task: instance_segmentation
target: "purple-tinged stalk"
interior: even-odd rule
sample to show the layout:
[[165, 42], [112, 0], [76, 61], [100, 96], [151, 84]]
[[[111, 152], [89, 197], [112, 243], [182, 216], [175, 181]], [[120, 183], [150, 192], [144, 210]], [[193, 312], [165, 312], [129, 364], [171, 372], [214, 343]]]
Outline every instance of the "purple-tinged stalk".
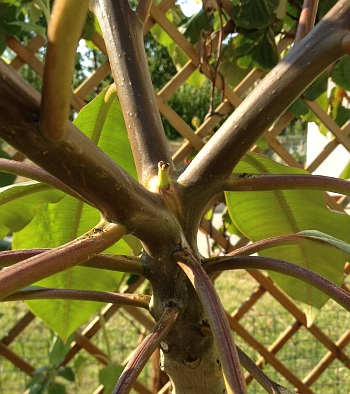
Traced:
[[138, 307], [148, 310], [150, 300], [150, 296], [141, 294], [135, 294], [119, 293], [85, 290], [65, 289], [43, 288], [39, 288], [35, 286], [33, 289], [29, 288], [16, 292], [2, 299], [1, 302], [24, 300], [54, 299], [78, 300], [108, 303]]
[[0, 272], [0, 300], [7, 296], [40, 280], [67, 269], [75, 266], [100, 253], [114, 244], [124, 236], [126, 232], [126, 227], [102, 221], [88, 232], [76, 239], [66, 244], [38, 255], [32, 257], [5, 269]]
[[220, 300], [210, 279], [200, 264], [188, 250], [176, 252], [174, 256], [178, 264], [183, 270], [195, 289], [207, 314], [213, 337], [219, 354], [227, 391], [228, 394], [247, 394], [246, 387], [236, 348], [230, 328], [227, 320], [226, 315]]
[[180, 311], [177, 307], [166, 307], [162, 315], [153, 329], [142, 342], [134, 351], [121, 376], [120, 377], [118, 382], [113, 391], [113, 394], [125, 394], [129, 393], [135, 381], [140, 373], [155, 350], [159, 347], [161, 342], [166, 336], [174, 324], [179, 315]]
[[[100, 254], [89, 259], [79, 265], [92, 268], [104, 269], [112, 271], [116, 271], [135, 274], [138, 275], [143, 275], [143, 268], [139, 257], [132, 256], [105, 254]], [[52, 249], [22, 249], [20, 250], [16, 250], [2, 251], [0, 254], [0, 268], [7, 267], [29, 258], [51, 250]]]
[[313, 286], [327, 295], [350, 312], [350, 295], [346, 292], [331, 282], [320, 275], [308, 269], [289, 262], [277, 259], [257, 256], [239, 256], [235, 257], [231, 256], [227, 257], [225, 256], [212, 263], [208, 263], [205, 268], [206, 272], [209, 274], [218, 271], [241, 269], [257, 269], [273, 271], [293, 277], [309, 284]]

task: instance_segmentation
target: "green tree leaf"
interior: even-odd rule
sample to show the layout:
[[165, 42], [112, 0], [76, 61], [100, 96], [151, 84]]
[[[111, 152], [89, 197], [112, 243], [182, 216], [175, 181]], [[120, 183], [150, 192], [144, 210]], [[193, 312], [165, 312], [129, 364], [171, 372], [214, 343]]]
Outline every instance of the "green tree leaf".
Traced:
[[82, 109], [75, 120], [74, 123], [84, 134], [95, 142], [98, 146], [101, 149], [127, 172], [137, 180], [137, 174], [124, 120], [118, 98], [113, 85], [105, 89], [93, 100]]
[[251, 69], [255, 67], [267, 70], [272, 68], [277, 64], [279, 57], [273, 31], [270, 27], [260, 30], [242, 30], [241, 33], [234, 38], [235, 51], [235, 55], [237, 58], [237, 65], [244, 69]]
[[[332, 211], [326, 206], [321, 192], [292, 190], [290, 191], [226, 193], [229, 212], [233, 221], [242, 233], [254, 241], [276, 236], [291, 234], [311, 229], [324, 233], [348, 243], [350, 239], [350, 233], [343, 230], [350, 226], [350, 219], [348, 215]], [[264, 251], [260, 255], [289, 261], [312, 270], [340, 286], [344, 278], [343, 270], [346, 259], [343, 252], [335, 250], [328, 245], [305, 245], [281, 246]], [[329, 298], [321, 292], [305, 283], [281, 274], [269, 273], [273, 280], [293, 299], [301, 302], [310, 322], [314, 317], [316, 310], [321, 308]], [[248, 154], [235, 169], [236, 172], [282, 174], [301, 174], [305, 171], [280, 165], [267, 158], [254, 154]]]
[[63, 384], [55, 382], [49, 387], [48, 394], [67, 394], [65, 386]]
[[[100, 214], [96, 209], [70, 196], [66, 196], [56, 205], [46, 204], [41, 207], [29, 225], [22, 230], [14, 234], [13, 247], [17, 249], [28, 248], [53, 248], [66, 243], [83, 234], [97, 224], [100, 219]], [[136, 178], [137, 176], [132, 154], [124, 122], [114, 88], [107, 88], [80, 112], [75, 122], [78, 127], [126, 171]], [[37, 315], [54, 331], [60, 335], [63, 340], [67, 339], [71, 334], [101, 308], [102, 304], [95, 302], [84, 302], [82, 307], [82, 301], [66, 300], [40, 300], [36, 301], [28, 301], [26, 305]], [[75, 267], [37, 282], [39, 286], [54, 288], [99, 290], [100, 291], [113, 291], [117, 289], [123, 274], [121, 273], [82, 267]], [[115, 245], [108, 249], [108, 253], [125, 254], [129, 255], [132, 251], [131, 247], [122, 239]]]
[[309, 100], [312, 101], [316, 100], [319, 96], [325, 92], [326, 92], [328, 83], [328, 77], [326, 73], [323, 73], [307, 88], [303, 94], [303, 98], [304, 97]]
[[331, 76], [332, 79], [335, 84], [348, 91], [350, 90], [350, 77], [349, 79], [350, 71], [350, 59], [349, 57], [345, 57], [337, 62], [332, 71]]
[[233, 19], [237, 26], [242, 27], [246, 29], [258, 29], [265, 28], [273, 22], [275, 18], [275, 11], [279, 5], [279, 0], [244, 0], [239, 2], [239, 5], [235, 6], [233, 10]]
[[[16, 178], [16, 175], [7, 173], [0, 172], [0, 187], [6, 186], [12, 184]], [[1, 149], [1, 141], [0, 143], [0, 158], [4, 158], [11, 159], [11, 158], [5, 151]]]
[[69, 381], [74, 382], [75, 380], [75, 375], [72, 368], [68, 366], [64, 366], [66, 367], [62, 367], [57, 370], [57, 376], [59, 376]]
[[99, 379], [100, 383], [104, 386], [104, 392], [107, 393], [112, 393], [113, 390], [120, 376], [123, 371], [123, 367], [120, 365], [116, 363], [111, 363], [99, 371]]
[[69, 350], [71, 342], [74, 339], [72, 335], [65, 343], [64, 343], [60, 337], [56, 335], [55, 335], [50, 348], [49, 359], [50, 364], [53, 368], [60, 364], [60, 362], [64, 359], [66, 355]]
[[18, 231], [27, 225], [33, 218], [41, 205], [45, 203], [54, 203], [63, 198], [64, 193], [52, 188], [53, 187], [34, 181], [29, 181], [0, 188], [0, 215], [1, 219], [0, 226], [0, 240], [11, 231]]
[[327, 243], [344, 252], [345, 253], [350, 255], [350, 244], [322, 232], [313, 230], [308, 230], [300, 232], [300, 235], [307, 236], [307, 237]]

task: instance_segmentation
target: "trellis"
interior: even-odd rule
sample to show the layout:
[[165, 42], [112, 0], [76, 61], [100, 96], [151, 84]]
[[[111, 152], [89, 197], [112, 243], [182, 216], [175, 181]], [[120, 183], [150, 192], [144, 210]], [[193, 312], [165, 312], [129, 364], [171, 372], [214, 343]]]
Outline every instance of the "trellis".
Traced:
[[[338, 360], [344, 369], [344, 373], [348, 378], [343, 380], [347, 385], [343, 392], [350, 392], [350, 329], [344, 328], [336, 340], [330, 338], [317, 324], [307, 325], [306, 317], [299, 307], [287, 296], [260, 270], [248, 270], [247, 272], [257, 286], [245, 302], [235, 311], [228, 311], [227, 315], [231, 327], [240, 343], [245, 343], [260, 355], [256, 362], [261, 367], [265, 367], [267, 363], [285, 379], [286, 385], [294, 387], [301, 393], [316, 393], [314, 386], [330, 366], [334, 360]], [[175, 164], [180, 165], [186, 157], [193, 149], [199, 151], [205, 143], [205, 137], [212, 132], [223, 116], [232, 112], [242, 101], [246, 93], [262, 76], [263, 71], [257, 69], [252, 71], [232, 90], [218, 77], [213, 82], [210, 66], [202, 63], [199, 49], [192, 45], [166, 17], [166, 11], [175, 5], [175, 0], [164, 0], [158, 5], [152, 5], [150, 16], [145, 28], [145, 34], [155, 23], [159, 25], [188, 57], [188, 61], [164, 87], [156, 93], [157, 103], [160, 112], [182, 136], [184, 141], [173, 157]], [[167, 103], [170, 98], [188, 79], [199, 67], [201, 72], [223, 92], [224, 98], [213, 115], [208, 117], [195, 132]], [[252, 335], [243, 323], [246, 318], [266, 294], [270, 294], [286, 310], [291, 322], [280, 332], [272, 343], [264, 344]], [[306, 375], [289, 370], [279, 358], [278, 354], [296, 335], [301, 329], [305, 330], [323, 346], [324, 353]], [[305, 169], [312, 173], [321, 165], [338, 145], [343, 145], [350, 153], [350, 121], [341, 128], [329, 117], [317, 103], [303, 99], [306, 104], [332, 134], [332, 138], [316, 157]], [[36, 317], [29, 310], [8, 332], [0, 334], [0, 355], [8, 360], [18, 369], [18, 374], [33, 375], [34, 370], [41, 366], [32, 364], [12, 349], [13, 345], [19, 338], [20, 334], [29, 329]], [[7, 45], [16, 55], [9, 64], [16, 70], [20, 70], [26, 63], [38, 76], [43, 77], [43, 64], [35, 54], [45, 45], [45, 40], [40, 36], [36, 36], [26, 46], [12, 37], [6, 37]], [[107, 355], [94, 342], [94, 337], [101, 327], [100, 319], [98, 315], [85, 327], [77, 331], [70, 350], [62, 364], [67, 365], [80, 351], [85, 351], [92, 355], [102, 365], [107, 363]], [[290, 112], [286, 112], [264, 135], [269, 147], [287, 164], [294, 167], [303, 168], [302, 164], [279, 142], [278, 137], [295, 116]], [[110, 64], [106, 61], [72, 92], [71, 101], [72, 110], [80, 111], [84, 106], [87, 95], [99, 85], [110, 73]], [[245, 244], [249, 241], [243, 237], [233, 244], [216, 228], [209, 221], [202, 219], [201, 230], [208, 235], [227, 252]], [[127, 307], [122, 308], [149, 331], [153, 326], [152, 319], [143, 312]], [[166, 393], [169, 383], [157, 390], [148, 388], [145, 382], [137, 381], [134, 388], [137, 393]], [[344, 197], [337, 201], [325, 193], [326, 203], [333, 209], [343, 211], [347, 201]], [[121, 309], [119, 305], [107, 305], [100, 311], [106, 322]], [[106, 50], [103, 39], [96, 31], [92, 38], [93, 43], [106, 55]], [[140, 279], [127, 288], [124, 292], [135, 292], [144, 281]], [[231, 3], [227, 0], [220, 0], [228, 15], [232, 14]], [[291, 38], [286, 37], [279, 44], [279, 50], [283, 51], [291, 42]], [[94, 394], [103, 393], [103, 386], [97, 386], [91, 389]], [[211, 40], [214, 44], [218, 42], [219, 35], [214, 33]], [[264, 153], [259, 146], [254, 146], [251, 151]], [[344, 272], [347, 276], [350, 271], [350, 264], [344, 266]], [[252, 382], [252, 377], [247, 373], [246, 380], [248, 384]], [[20, 153], [14, 153], [15, 160], [21, 158]], [[349, 291], [344, 284], [344, 290]]]

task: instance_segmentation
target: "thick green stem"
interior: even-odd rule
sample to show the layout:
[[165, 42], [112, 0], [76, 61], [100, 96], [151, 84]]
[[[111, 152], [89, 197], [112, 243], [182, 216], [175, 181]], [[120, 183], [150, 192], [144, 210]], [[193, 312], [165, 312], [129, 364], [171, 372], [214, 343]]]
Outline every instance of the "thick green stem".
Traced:
[[156, 176], [158, 171], [158, 161], [164, 161], [170, 164], [170, 170], [174, 170], [169, 149], [156, 103], [154, 91], [148, 68], [144, 47], [143, 36], [144, 21], [150, 5], [148, 1], [142, 0], [136, 12], [132, 10], [127, 0], [114, 1], [110, 0], [92, 0], [90, 5], [100, 23], [107, 49], [114, 79], [128, 132], [140, 182], [147, 186], [149, 180]]

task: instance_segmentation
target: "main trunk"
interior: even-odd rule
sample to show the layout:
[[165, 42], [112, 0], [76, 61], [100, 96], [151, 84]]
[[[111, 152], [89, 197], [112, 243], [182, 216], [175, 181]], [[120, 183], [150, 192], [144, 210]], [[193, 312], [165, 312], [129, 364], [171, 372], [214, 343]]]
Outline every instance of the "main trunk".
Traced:
[[173, 393], [180, 394], [217, 394], [225, 392], [225, 386], [220, 362], [203, 307], [194, 288], [182, 270], [171, 257], [172, 251], [167, 255], [155, 258], [144, 253], [142, 260], [145, 271], [145, 275], [152, 285], [152, 299], [150, 310], [153, 317], [158, 320], [167, 306], [177, 306], [181, 311], [178, 320], [161, 345], [161, 367], [170, 377], [173, 388]]

